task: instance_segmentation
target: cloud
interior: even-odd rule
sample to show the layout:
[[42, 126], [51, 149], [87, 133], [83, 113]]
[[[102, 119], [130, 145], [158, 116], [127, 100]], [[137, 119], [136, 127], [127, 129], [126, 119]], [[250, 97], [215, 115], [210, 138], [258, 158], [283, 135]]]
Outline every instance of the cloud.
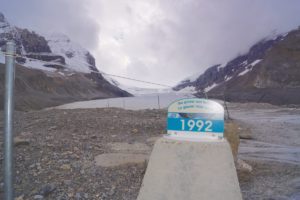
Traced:
[[[127, 0], [119, 1], [115, 0], [107, 1], [93, 1], [95, 10], [91, 10], [92, 15], [98, 19], [101, 30], [99, 35], [100, 41], [96, 54], [102, 70], [110, 72], [167, 84], [175, 84], [187, 76], [203, 71], [212, 65], [226, 62], [238, 55], [246, 52], [257, 41], [271, 34], [276, 30], [278, 34], [297, 27], [300, 23], [300, 1], [292, 1], [288, 3], [283, 1], [269, 0], [264, 1], [256, 0], [230, 0], [226, 1], [212, 0], [155, 0], [151, 1], [143, 0]], [[99, 12], [97, 7], [101, 8]]]
[[[296, 0], [283, 1], [279, 0], [223, 0], [100, 0], [62, 0], [42, 1], [34, 0], [20, 1], [4, 0], [5, 14], [19, 25], [45, 31], [53, 30], [65, 33], [93, 52], [100, 70], [110, 73], [169, 85], [173, 85], [188, 76], [203, 71], [212, 65], [226, 62], [238, 55], [246, 52], [252, 44], [274, 32], [281, 33], [288, 31], [300, 25], [300, 1]], [[137, 83], [124, 81], [125, 83], [133, 85]]]
[[2, 0], [0, 9], [11, 23], [20, 27], [28, 28], [37, 31], [37, 32], [48, 33], [56, 32], [66, 34], [73, 40], [91, 50], [96, 49], [98, 45], [98, 37], [99, 27], [95, 19], [88, 15], [88, 1], [76, 0], [28, 0], [24, 1], [14, 0]]

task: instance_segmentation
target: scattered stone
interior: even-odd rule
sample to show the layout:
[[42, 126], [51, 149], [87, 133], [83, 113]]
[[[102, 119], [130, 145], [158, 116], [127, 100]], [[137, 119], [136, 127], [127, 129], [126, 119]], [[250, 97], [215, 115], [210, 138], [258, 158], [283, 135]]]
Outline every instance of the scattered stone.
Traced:
[[70, 180], [64, 180], [63, 183], [68, 186], [70, 186], [72, 183], [72, 181]]
[[131, 131], [135, 134], [138, 133], [138, 129], [134, 129]]
[[45, 198], [41, 195], [36, 195], [32, 198], [35, 200], [41, 200]]
[[48, 131], [51, 131], [57, 129], [57, 126], [52, 126], [48, 128]]
[[38, 194], [43, 196], [43, 197], [47, 196], [55, 190], [56, 190], [56, 185], [52, 183], [48, 184], [47, 184], [43, 186], [42, 187], [39, 191]]
[[108, 193], [106, 193], [110, 196], [112, 196], [115, 192], [116, 187], [114, 186], [112, 186], [112, 187]]
[[244, 133], [240, 133], [239, 136], [240, 139], [251, 140], [253, 139], [252, 135], [246, 133], [242, 134]]
[[14, 145], [16, 146], [25, 145], [29, 145], [30, 144], [30, 140], [28, 139], [23, 138], [18, 136], [17, 136], [15, 137], [14, 138]]
[[72, 167], [68, 164], [65, 164], [61, 165], [60, 169], [65, 170], [70, 170], [71, 168]]
[[122, 153], [108, 153], [106, 154], [102, 154], [95, 157], [96, 166], [107, 167], [114, 167], [129, 164], [140, 164], [144, 163], [148, 160], [149, 156], [149, 155], [144, 154], [140, 154]]
[[87, 193], [76, 193], [75, 198], [77, 200], [81, 200], [88, 199], [88, 197], [89, 197]]
[[23, 200], [24, 199], [24, 195], [23, 195], [16, 197], [15, 200]]
[[247, 172], [251, 173], [249, 172], [253, 172], [251, 171], [253, 170], [251, 165], [250, 165], [244, 161], [240, 159], [238, 159], [237, 162], [237, 167], [236, 165], [237, 169], [238, 170]]

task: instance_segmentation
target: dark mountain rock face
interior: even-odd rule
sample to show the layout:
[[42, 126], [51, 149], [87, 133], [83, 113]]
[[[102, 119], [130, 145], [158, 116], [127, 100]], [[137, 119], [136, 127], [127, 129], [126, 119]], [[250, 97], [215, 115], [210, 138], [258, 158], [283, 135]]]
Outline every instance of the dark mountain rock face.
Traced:
[[[274, 104], [300, 104], [300, 29], [289, 32], [286, 36], [280, 36], [275, 39], [267, 40], [263, 40], [252, 46], [247, 54], [239, 56], [227, 63], [224, 67], [220, 67], [220, 65], [213, 66], [208, 69], [194, 81], [185, 80], [174, 88], [179, 90], [188, 86], [194, 86], [197, 92], [196, 95], [200, 97], [204, 96], [205, 91], [210, 98], [224, 98], [230, 101], [235, 101], [246, 102], [250, 101], [257, 102], [266, 102]], [[215, 86], [209, 90], [208, 88], [213, 85]]]
[[[16, 64], [15, 91], [15, 108], [18, 110], [26, 110], [41, 109], [47, 107], [60, 105], [66, 103], [77, 101], [108, 98], [114, 97], [131, 96], [128, 92], [122, 90], [117, 87], [110, 84], [98, 74], [68, 73], [70, 74], [61, 75], [56, 73], [46, 74], [42, 71], [34, 69], [30, 69]], [[4, 101], [4, 80], [5, 68], [3, 64], [0, 64], [0, 110], [3, 110]], [[92, 76], [99, 76], [93, 78]]]
[[45, 53], [43, 52], [51, 53], [50, 47], [49, 47], [47, 42], [45, 38], [37, 34], [26, 29], [20, 29], [19, 34], [20, 32], [20, 38], [24, 48], [27, 53]]
[[87, 62], [89, 65], [89, 67], [91, 71], [97, 71], [98, 73], [98, 69], [94, 66], [96, 66], [95, 59], [89, 52], [85, 54]]

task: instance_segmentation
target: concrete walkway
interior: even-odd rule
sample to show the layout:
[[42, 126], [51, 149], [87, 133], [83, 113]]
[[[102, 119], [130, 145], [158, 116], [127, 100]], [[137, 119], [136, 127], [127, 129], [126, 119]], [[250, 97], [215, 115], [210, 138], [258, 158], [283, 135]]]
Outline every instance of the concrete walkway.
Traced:
[[138, 200], [199, 200], [222, 200], [226, 199], [235, 200], [241, 200], [242, 198], [236, 172], [232, 155], [229, 144], [225, 141], [215, 142], [196, 142], [180, 141], [162, 138], [157, 141], [152, 152], [139, 194]]

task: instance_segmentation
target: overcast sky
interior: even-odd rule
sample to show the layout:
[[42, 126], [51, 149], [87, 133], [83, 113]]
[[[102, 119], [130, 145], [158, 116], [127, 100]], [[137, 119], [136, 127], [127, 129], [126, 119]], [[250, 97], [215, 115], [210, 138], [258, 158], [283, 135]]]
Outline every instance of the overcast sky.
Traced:
[[[300, 0], [294, 0], [166, 0], [25, 0], [1, 0], [0, 11], [4, 13], [10, 22], [18, 26], [45, 33], [58, 32], [66, 34], [72, 39], [92, 52], [96, 59], [96, 63], [99, 69], [105, 72], [170, 85], [174, 85], [186, 77], [196, 73], [200, 73], [212, 65], [226, 62], [238, 55], [247, 52], [250, 46], [259, 40], [275, 33], [282, 33], [298, 27], [300, 23]], [[126, 81], [127, 84], [135, 85], [136, 83]]]

